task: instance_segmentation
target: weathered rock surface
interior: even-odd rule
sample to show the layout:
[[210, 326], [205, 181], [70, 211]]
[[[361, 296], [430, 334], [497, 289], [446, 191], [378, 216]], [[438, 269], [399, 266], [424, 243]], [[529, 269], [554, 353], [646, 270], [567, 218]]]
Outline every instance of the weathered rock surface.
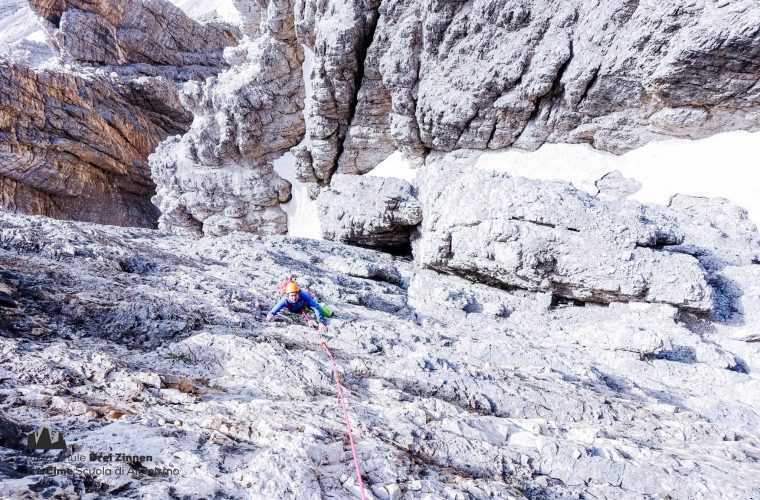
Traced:
[[[284, 216], [276, 206], [288, 197], [286, 185], [272, 173], [267, 162], [293, 148], [300, 180], [325, 185], [335, 173], [366, 173], [397, 148], [418, 161], [429, 152], [467, 148], [478, 150], [518, 147], [533, 149], [547, 142], [584, 142], [618, 154], [651, 141], [671, 137], [703, 137], [723, 130], [757, 130], [760, 123], [760, 30], [760, 7], [752, 0], [718, 4], [705, 0], [646, 6], [627, 0], [600, 2], [544, 0], [533, 2], [484, 0], [427, 4], [421, 1], [287, 0], [236, 3], [242, 22], [239, 28], [215, 22], [200, 24], [169, 3], [157, 0], [125, 0], [115, 3], [33, 0], [30, 4], [41, 17], [52, 44], [66, 60], [112, 68], [119, 75], [165, 76], [174, 82], [197, 80], [186, 89], [186, 103], [196, 117], [193, 131], [178, 143], [175, 139], [157, 154], [155, 174], [162, 186], [155, 201], [165, 213], [164, 226], [218, 235], [234, 229], [257, 232], [284, 232]], [[311, 104], [302, 118], [304, 46], [314, 55], [309, 72]], [[43, 57], [33, 47], [19, 46], [9, 51], [33, 66]], [[228, 65], [234, 66], [224, 76], [200, 83]], [[221, 51], [237, 42], [241, 32], [249, 37], [238, 48]], [[636, 188], [622, 185], [606, 187], [610, 194]], [[225, 202], [209, 199], [214, 188], [224, 193]]]
[[455, 168], [446, 169], [432, 163], [423, 177], [419, 196], [423, 206], [423, 219], [415, 255], [423, 266], [468, 277], [488, 284], [550, 292], [558, 296], [585, 301], [630, 301], [660, 302], [700, 311], [711, 311], [713, 296], [704, 271], [695, 258], [668, 250], [668, 246], [678, 245], [684, 240], [675, 219], [658, 209], [627, 201], [621, 202], [597, 199], [563, 182], [537, 181], [476, 169], [464, 172]]
[[[390, 117], [393, 110], [390, 93], [384, 86], [379, 68], [380, 53], [372, 48], [379, 42], [373, 42], [364, 60], [364, 69], [361, 86], [357, 95], [356, 108], [343, 144], [343, 150], [339, 158], [337, 172], [347, 174], [362, 174], [372, 169], [386, 158], [399, 147], [404, 149], [405, 144], [395, 142], [390, 132]], [[418, 158], [424, 151], [417, 150], [413, 156]]]
[[[176, 83], [212, 75], [225, 65], [222, 55], [223, 48], [236, 42], [239, 34], [236, 28], [215, 23], [201, 24], [189, 18], [175, 6], [163, 1], [75, 2], [30, 1], [33, 11], [38, 14], [51, 45], [68, 65], [60, 66], [50, 58], [51, 53], [39, 53], [38, 41], [8, 38], [4, 54], [14, 59], [0, 62], [0, 159], [0, 201], [4, 207], [20, 212], [120, 225], [155, 227], [159, 213], [150, 200], [155, 191], [148, 164], [148, 155], [168, 136], [186, 131], [192, 121], [192, 115], [180, 103]], [[22, 36], [27, 32], [14, 27], [14, 37]]]
[[[551, 302], [549, 294], [506, 291], [421, 269], [382, 253], [328, 242], [240, 234], [194, 240], [145, 229], [124, 229], [0, 213], [0, 278], [19, 307], [0, 314], [0, 457], [0, 496], [32, 491], [74, 496], [112, 492], [121, 496], [350, 497], [357, 492], [330, 366], [315, 334], [297, 319], [262, 322], [282, 275], [292, 275], [338, 312], [329, 322], [328, 342], [341, 371], [366, 487], [379, 498], [589, 497], [756, 497], [760, 440], [758, 425], [760, 352], [757, 344], [732, 340], [728, 326], [707, 320], [701, 332], [671, 305], [653, 304], [575, 307]], [[74, 463], [53, 452], [27, 453], [23, 435], [42, 422], [61, 433], [82, 454], [112, 451], [152, 456], [141, 465], [178, 471], [163, 477], [132, 474], [37, 474], [29, 469], [51, 466], [93, 470], [110, 464], [90, 460]]]
[[412, 193], [412, 186], [407, 182], [394, 178], [348, 175], [339, 174], [333, 177], [329, 189], [322, 190], [317, 200], [322, 233], [325, 239], [363, 246], [387, 248], [410, 246], [410, 230], [422, 221], [422, 207]]
[[314, 50], [314, 58], [310, 77], [312, 93], [307, 123], [308, 148], [310, 155], [301, 157], [304, 161], [298, 169], [303, 180], [309, 180], [312, 175], [321, 183], [328, 183], [338, 165], [347, 131], [352, 122], [357, 104], [357, 94], [360, 90], [368, 46], [373, 38], [378, 17], [379, 1], [338, 0], [334, 2], [323, 2], [316, 0], [296, 0], [295, 5], [296, 19], [299, 41]]
[[173, 85], [162, 78], [123, 79], [117, 76], [93, 75], [84, 76], [60, 71], [36, 71], [8, 62], [0, 64], [0, 204], [14, 211], [119, 225], [154, 226], [159, 215], [150, 201], [154, 188], [146, 158], [161, 140], [186, 128], [193, 117], [180, 105]]
[[225, 66], [222, 53], [224, 48], [235, 43], [239, 35], [236, 28], [214, 22], [201, 24], [188, 17], [180, 8], [165, 0], [125, 0], [117, 2], [94, 2], [83, 0], [29, 0], [30, 7], [43, 19], [43, 26], [63, 58], [80, 62], [109, 65], [121, 65], [131, 63], [146, 63], [156, 65], [181, 66]]
[[[718, 4], [705, 0], [645, 6], [636, 1], [593, 2], [544, 0], [536, 2], [490, 0], [427, 3], [395, 0], [381, 3], [376, 27], [363, 64], [362, 82], [356, 91], [356, 109], [343, 143], [331, 146], [340, 154], [340, 172], [366, 172], [396, 148], [418, 157], [428, 150], [448, 151], [459, 148], [497, 149], [515, 146], [532, 150], [547, 142], [587, 142], [600, 149], [620, 153], [654, 140], [672, 137], [703, 137], [720, 131], [742, 129], [757, 130], [760, 125], [760, 65], [756, 64], [760, 53], [760, 7], [752, 0]], [[362, 36], [354, 35], [346, 39], [323, 37], [323, 43], [343, 47], [362, 43]], [[330, 158], [322, 143], [317, 155]], [[343, 59], [351, 72], [352, 54]], [[361, 24], [346, 19], [345, 26]]]
[[[221, 235], [236, 230], [265, 234], [285, 233], [287, 229], [286, 213], [278, 205], [290, 199], [290, 184], [273, 171], [271, 161], [281, 156], [300, 141], [304, 134], [303, 100], [304, 94], [301, 67], [303, 52], [296, 40], [293, 16], [290, 2], [272, 2], [270, 8], [256, 4], [259, 11], [259, 25], [251, 24], [249, 37], [238, 46], [225, 52], [225, 57], [235, 66], [202, 83], [189, 81], [182, 90], [182, 101], [196, 116], [192, 126], [185, 136], [173, 138], [160, 146], [151, 158], [151, 169], [158, 189], [154, 201], [162, 213], [160, 224], [164, 228], [197, 234]], [[248, 17], [256, 18], [252, 11]]]

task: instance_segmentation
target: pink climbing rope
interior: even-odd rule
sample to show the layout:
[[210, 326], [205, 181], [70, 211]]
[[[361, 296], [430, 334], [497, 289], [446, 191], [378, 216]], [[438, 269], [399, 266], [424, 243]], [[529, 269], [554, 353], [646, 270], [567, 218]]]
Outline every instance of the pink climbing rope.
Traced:
[[336, 364], [333, 356], [320, 332], [318, 327], [314, 327], [305, 311], [301, 311], [307, 320], [312, 328], [318, 333], [320, 344], [323, 349], [327, 354], [330, 361], [334, 379], [336, 383], [339, 402], [342, 408], [350, 444], [352, 451], [356, 474], [360, 490], [361, 500], [366, 500], [366, 496], [360, 469], [357, 451], [352, 433], [347, 405], [343, 396], [342, 385], [339, 379]]

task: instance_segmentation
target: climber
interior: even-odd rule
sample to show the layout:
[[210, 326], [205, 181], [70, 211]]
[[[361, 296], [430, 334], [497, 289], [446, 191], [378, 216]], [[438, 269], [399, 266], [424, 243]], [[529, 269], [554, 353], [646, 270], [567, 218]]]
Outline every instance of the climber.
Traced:
[[[295, 281], [289, 281], [284, 290], [284, 296], [272, 309], [267, 315], [266, 320], [271, 322], [277, 313], [284, 308], [287, 308], [289, 312], [296, 314], [302, 313], [307, 306], [311, 308], [316, 314], [319, 331], [324, 331], [326, 327], [323, 322], [323, 315], [319, 304], [310, 296], [306, 293], [300, 290]], [[314, 322], [307, 317], [310, 326], [314, 327]]]

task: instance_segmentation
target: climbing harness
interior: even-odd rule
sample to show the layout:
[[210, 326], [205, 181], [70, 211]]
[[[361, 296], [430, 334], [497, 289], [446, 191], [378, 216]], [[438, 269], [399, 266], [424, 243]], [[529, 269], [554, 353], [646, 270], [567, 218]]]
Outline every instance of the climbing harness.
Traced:
[[301, 311], [310, 325], [317, 333], [319, 337], [320, 345], [327, 355], [330, 361], [334, 379], [336, 383], [337, 391], [339, 402], [342, 408], [350, 444], [352, 451], [356, 474], [360, 490], [361, 500], [366, 500], [366, 496], [365, 492], [356, 448], [351, 428], [347, 405], [343, 396], [341, 378], [337, 370], [335, 360], [324, 339], [318, 327], [313, 326], [310, 319], [304, 310]]

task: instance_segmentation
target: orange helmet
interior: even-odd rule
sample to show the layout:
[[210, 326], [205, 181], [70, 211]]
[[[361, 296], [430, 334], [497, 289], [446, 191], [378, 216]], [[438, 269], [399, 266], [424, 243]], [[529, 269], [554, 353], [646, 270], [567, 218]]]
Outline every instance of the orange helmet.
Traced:
[[294, 293], [298, 293], [300, 290], [296, 282], [292, 281], [287, 284], [287, 285], [285, 289], [285, 293], [287, 294]]

